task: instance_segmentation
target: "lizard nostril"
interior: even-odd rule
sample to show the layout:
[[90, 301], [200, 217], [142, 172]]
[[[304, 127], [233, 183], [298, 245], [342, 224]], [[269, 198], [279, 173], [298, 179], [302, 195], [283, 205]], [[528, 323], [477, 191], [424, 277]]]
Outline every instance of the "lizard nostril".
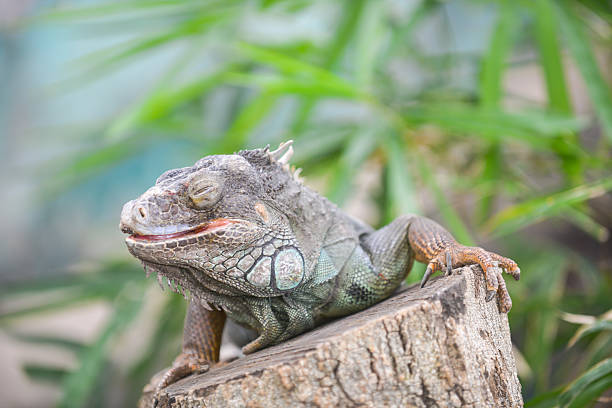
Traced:
[[140, 215], [143, 219], [146, 218], [146, 214], [143, 208], [139, 206], [138, 211]]

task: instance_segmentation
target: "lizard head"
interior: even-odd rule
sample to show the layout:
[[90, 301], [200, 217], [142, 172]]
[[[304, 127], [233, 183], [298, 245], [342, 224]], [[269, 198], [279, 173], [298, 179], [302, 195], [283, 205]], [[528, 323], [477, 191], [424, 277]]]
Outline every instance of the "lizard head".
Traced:
[[288, 169], [287, 163], [292, 153], [291, 142], [285, 142], [274, 153], [266, 149], [247, 150], [231, 155], [215, 155], [202, 158], [192, 166], [167, 171], [158, 178], [155, 184], [139, 197], [126, 203], [122, 209], [120, 229], [129, 235], [126, 239], [129, 252], [144, 263], [145, 268], [168, 278], [172, 289], [182, 291], [187, 288], [191, 293], [211, 290], [229, 295], [257, 293], [263, 297], [280, 288], [270, 285], [270, 266], [276, 257], [282, 257], [284, 265], [294, 265], [293, 281], [302, 277], [294, 270], [300, 268], [303, 275], [303, 260], [299, 251], [291, 253], [291, 232], [287, 217], [273, 205], [275, 191], [286, 186], [289, 181], [294, 182], [294, 176]]

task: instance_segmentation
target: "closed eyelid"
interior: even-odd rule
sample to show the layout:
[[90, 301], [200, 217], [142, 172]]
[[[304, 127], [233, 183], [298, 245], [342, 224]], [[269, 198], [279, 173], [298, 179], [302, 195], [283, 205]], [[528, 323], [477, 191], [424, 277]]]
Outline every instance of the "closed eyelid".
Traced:
[[191, 187], [190, 192], [190, 194], [195, 195], [197, 195], [205, 193], [214, 191], [217, 187], [217, 185], [212, 183], [208, 184], [200, 185], [195, 185]]

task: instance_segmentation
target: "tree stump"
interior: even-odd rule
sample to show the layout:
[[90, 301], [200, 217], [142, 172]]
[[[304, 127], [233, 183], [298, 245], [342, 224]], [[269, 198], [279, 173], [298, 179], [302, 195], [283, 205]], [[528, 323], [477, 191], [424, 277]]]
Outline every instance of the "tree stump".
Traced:
[[[451, 277], [433, 279], [422, 289], [417, 286], [405, 288], [392, 297], [359, 313], [339, 319], [288, 341], [212, 369], [206, 373], [186, 378], [164, 389], [160, 397], [158, 407], [346, 407], [350, 406], [385, 407], [507, 407], [522, 406], [521, 387], [518, 379], [513, 355], [507, 316], [499, 312], [495, 301], [485, 302], [485, 284], [480, 266], [457, 268]], [[152, 406], [151, 386], [146, 386], [140, 404], [141, 408]]]

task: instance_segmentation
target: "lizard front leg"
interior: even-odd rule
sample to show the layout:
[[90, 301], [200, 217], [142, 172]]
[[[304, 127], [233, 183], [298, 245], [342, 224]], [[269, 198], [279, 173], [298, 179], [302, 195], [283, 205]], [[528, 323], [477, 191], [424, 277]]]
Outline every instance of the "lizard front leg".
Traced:
[[514, 261], [478, 247], [470, 247], [459, 244], [448, 231], [433, 221], [424, 217], [412, 216], [410, 219], [408, 236], [411, 248], [415, 255], [416, 260], [427, 264], [427, 268], [421, 283], [422, 288], [431, 275], [437, 271], [444, 270], [448, 276], [451, 272], [452, 268], [472, 264], [479, 264], [484, 272], [487, 285], [487, 295], [486, 300], [490, 301], [497, 292], [499, 298], [501, 311], [508, 312], [512, 306], [512, 302], [506, 287], [502, 274], [502, 270], [509, 274], [518, 280], [520, 276], [520, 270]]
[[157, 392], [182, 378], [195, 373], [199, 373], [207, 371], [213, 363], [218, 362], [222, 333], [226, 318], [225, 312], [208, 310], [201, 305], [198, 300], [192, 300], [188, 308], [184, 327], [182, 353], [174, 361], [172, 367], [165, 373], [156, 387]]

